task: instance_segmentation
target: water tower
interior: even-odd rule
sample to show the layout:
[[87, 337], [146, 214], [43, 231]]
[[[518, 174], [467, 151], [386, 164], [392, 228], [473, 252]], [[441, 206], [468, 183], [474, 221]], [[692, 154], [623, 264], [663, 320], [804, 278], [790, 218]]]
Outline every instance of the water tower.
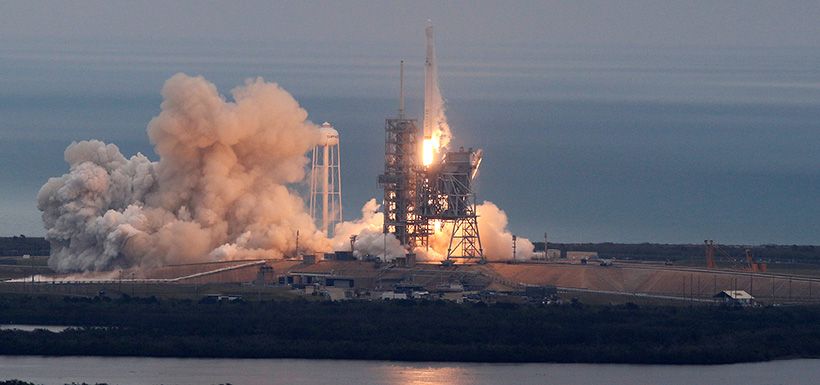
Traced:
[[310, 213], [315, 223], [321, 224], [321, 229], [328, 237], [332, 237], [334, 224], [342, 222], [341, 185], [339, 142], [339, 133], [326, 121], [321, 127], [319, 143], [313, 148], [310, 188]]

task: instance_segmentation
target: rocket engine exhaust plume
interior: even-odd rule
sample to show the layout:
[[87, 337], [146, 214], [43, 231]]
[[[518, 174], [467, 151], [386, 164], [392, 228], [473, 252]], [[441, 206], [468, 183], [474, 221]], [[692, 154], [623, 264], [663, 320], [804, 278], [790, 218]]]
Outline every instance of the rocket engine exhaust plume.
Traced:
[[424, 101], [423, 132], [422, 163], [427, 166], [435, 162], [442, 150], [448, 148], [451, 137], [451, 133], [445, 113], [445, 104], [438, 83], [437, 66], [436, 62], [432, 24], [428, 20], [428, 25], [425, 30], [427, 42], [426, 49], [425, 76]]
[[331, 250], [330, 241], [318, 231], [305, 209], [302, 198], [288, 187], [305, 179], [306, 154], [319, 140], [318, 127], [306, 120], [307, 114], [290, 94], [275, 84], [253, 79], [231, 91], [233, 102], [221, 96], [214, 85], [203, 78], [177, 73], [163, 86], [161, 112], [148, 124], [147, 133], [160, 159], [154, 163], [140, 153], [126, 159], [115, 145], [93, 140], [72, 143], [65, 151], [65, 159], [71, 168], [67, 174], [49, 180], [38, 193], [38, 204], [52, 249], [49, 265], [58, 271], [82, 271], [186, 262], [257, 257], [280, 258], [295, 249], [295, 231], [301, 231], [300, 248], [321, 251]]

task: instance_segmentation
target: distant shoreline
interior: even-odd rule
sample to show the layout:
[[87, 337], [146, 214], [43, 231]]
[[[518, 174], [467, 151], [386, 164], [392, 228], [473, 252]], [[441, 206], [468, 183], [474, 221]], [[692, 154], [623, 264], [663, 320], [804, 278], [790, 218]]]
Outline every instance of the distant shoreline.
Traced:
[[[820, 356], [810, 357], [784, 357], [758, 361], [746, 361], [708, 364], [670, 363], [641, 363], [619, 362], [563, 362], [541, 361], [458, 361], [454, 360], [448, 361], [416, 360], [386, 359], [327, 358], [293, 357], [279, 357], [275, 358], [263, 357], [203, 357], [181, 356], [153, 356], [131, 355], [51, 355], [29, 354], [24, 355], [6, 354], [0, 354], [0, 358], [72, 358], [76, 358], [149, 359], [204, 360], [275, 360], [279, 361], [296, 360], [321, 361], [326, 362], [338, 361], [398, 364], [470, 364], [479, 365], [483, 364], [514, 365], [544, 364], [551, 365], [588, 365], [637, 366], [670, 366], [674, 367], [697, 366], [712, 367], [773, 362], [782, 362], [806, 360], [816, 360], [820, 364]], [[9, 380], [6, 378], [0, 377], [0, 381]]]

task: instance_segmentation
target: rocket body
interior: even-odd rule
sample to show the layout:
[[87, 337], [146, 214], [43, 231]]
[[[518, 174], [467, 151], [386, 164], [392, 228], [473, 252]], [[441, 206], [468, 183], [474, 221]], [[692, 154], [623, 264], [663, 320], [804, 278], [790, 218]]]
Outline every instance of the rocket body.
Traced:
[[438, 87], [437, 80], [433, 34], [433, 26], [429, 21], [425, 30], [426, 38], [426, 50], [425, 73], [424, 100], [423, 133], [425, 139], [430, 139], [432, 136], [434, 121], [436, 112], [432, 110], [436, 109], [436, 104], [434, 97], [436, 91]]

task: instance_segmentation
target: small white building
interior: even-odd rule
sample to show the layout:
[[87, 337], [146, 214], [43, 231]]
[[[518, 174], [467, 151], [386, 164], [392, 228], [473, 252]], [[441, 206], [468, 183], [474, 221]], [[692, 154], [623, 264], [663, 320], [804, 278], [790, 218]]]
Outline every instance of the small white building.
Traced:
[[560, 258], [561, 254], [561, 249], [548, 249], [546, 253], [542, 251], [536, 252], [533, 253], [532, 260], [555, 260]]
[[566, 255], [567, 259], [572, 261], [584, 259], [588, 260], [599, 257], [597, 252], [579, 251], [567, 251]]
[[754, 304], [754, 297], [750, 294], [742, 290], [725, 290], [718, 293], [713, 296], [716, 300], [721, 301], [727, 304], [743, 306], [750, 306]]
[[387, 292], [383, 292], [380, 297], [383, 300], [395, 300], [393, 299], [403, 300], [408, 299], [408, 297], [406, 293], [400, 292], [389, 291]]

